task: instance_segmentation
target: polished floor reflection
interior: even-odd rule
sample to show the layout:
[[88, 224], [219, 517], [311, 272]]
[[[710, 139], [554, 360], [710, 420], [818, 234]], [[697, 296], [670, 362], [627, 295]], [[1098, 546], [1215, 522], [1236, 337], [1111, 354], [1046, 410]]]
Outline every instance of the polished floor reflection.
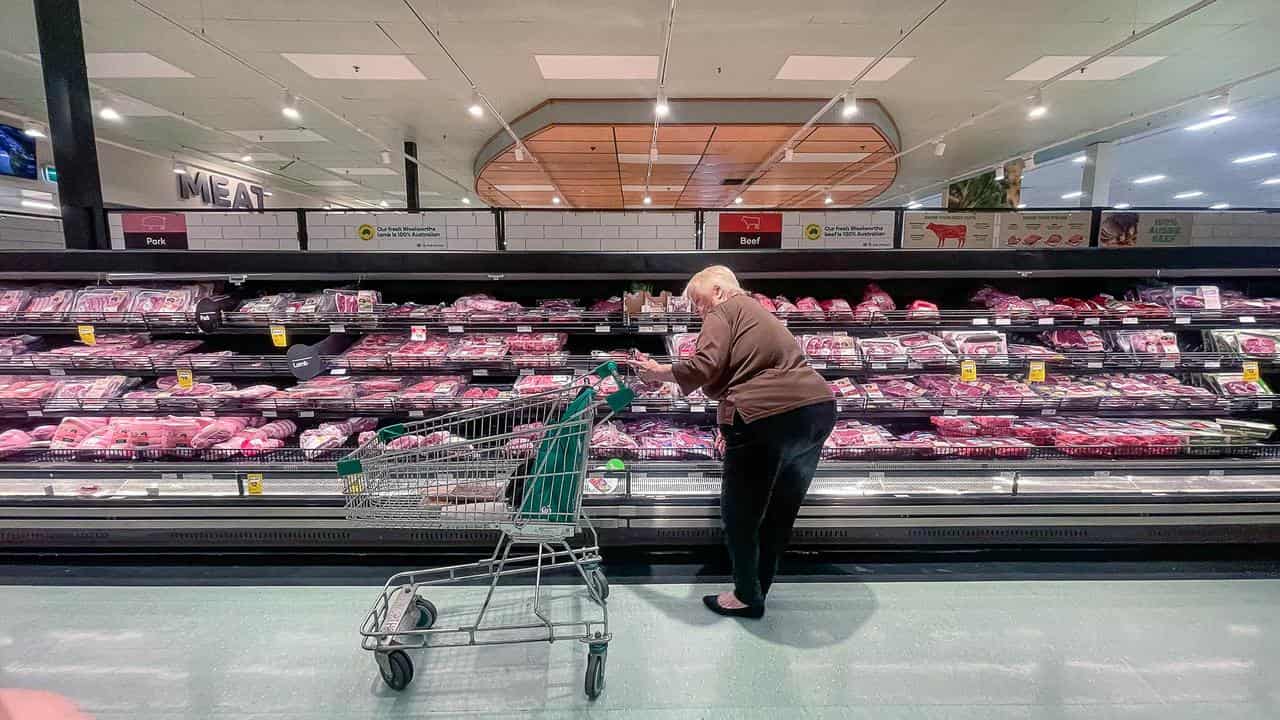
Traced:
[[[1018, 718], [1211, 718], [1217, 720], [1280, 718], [1280, 579], [1230, 580], [809, 583], [779, 585], [764, 621], [723, 619], [709, 614], [697, 601], [710, 585], [613, 585], [609, 606], [615, 636], [608, 658], [606, 690], [594, 704], [582, 695], [585, 649], [577, 643], [440, 650], [416, 655], [417, 677], [404, 693], [385, 688], [370, 656], [358, 649], [356, 627], [374, 593], [362, 587], [0, 587], [0, 688], [49, 690], [74, 700], [88, 717], [115, 720], [480, 717], [585, 718], [907, 718], [995, 720]], [[473, 607], [475, 588], [443, 588], [430, 595], [443, 610]], [[515, 588], [498, 600], [497, 612], [513, 618], [528, 609], [528, 588]], [[571, 612], [579, 600], [570, 586], [556, 586], [555, 612]]]

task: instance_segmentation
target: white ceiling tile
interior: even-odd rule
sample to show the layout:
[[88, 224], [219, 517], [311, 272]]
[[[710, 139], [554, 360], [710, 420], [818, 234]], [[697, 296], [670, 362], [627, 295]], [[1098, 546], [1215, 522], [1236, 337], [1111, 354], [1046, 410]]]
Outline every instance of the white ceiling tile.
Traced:
[[175, 114], [168, 111], [132, 97], [119, 94], [112, 94], [109, 98], [105, 97], [94, 98], [92, 102], [95, 112], [108, 104], [119, 113], [126, 117], [171, 117]]
[[[1165, 56], [1109, 56], [1098, 60], [1087, 67], [1083, 73], [1076, 72], [1062, 79], [1073, 81], [1092, 81], [1115, 80], [1147, 67], [1165, 59]], [[1043, 56], [1005, 79], [1016, 81], [1044, 81], [1087, 59], [1089, 56]]]
[[659, 57], [647, 55], [639, 56], [603, 55], [535, 55], [535, 60], [544, 79], [561, 80], [645, 80], [656, 79], [658, 70]]
[[329, 142], [326, 138], [310, 130], [303, 128], [296, 129], [244, 130], [229, 131], [231, 134], [251, 142], [277, 143], [294, 142]]
[[[131, 79], [194, 78], [194, 75], [156, 56], [146, 52], [89, 52], [85, 54], [88, 77], [92, 79]], [[41, 56], [37, 53], [28, 53], [27, 56], [38, 61]]]
[[[874, 61], [875, 57], [790, 55], [775, 75], [776, 80], [813, 80], [849, 82]], [[861, 79], [867, 82], [876, 82], [887, 81], [912, 61], [913, 57], [886, 57]]]
[[376, 80], [422, 80], [426, 78], [407, 56], [397, 55], [313, 54], [309, 53], [282, 53], [283, 57], [309, 75], [319, 79]]
[[344, 174], [356, 176], [392, 176], [400, 174], [390, 167], [331, 167], [327, 170], [340, 174]]

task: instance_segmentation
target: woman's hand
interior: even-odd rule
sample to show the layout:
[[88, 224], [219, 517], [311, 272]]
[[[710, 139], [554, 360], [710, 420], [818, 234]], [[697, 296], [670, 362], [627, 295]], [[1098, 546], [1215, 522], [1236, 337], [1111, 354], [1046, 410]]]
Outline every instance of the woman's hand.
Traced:
[[669, 382], [674, 380], [671, 366], [659, 363], [647, 357], [638, 357], [632, 360], [632, 365], [636, 368], [641, 379], [646, 382]]

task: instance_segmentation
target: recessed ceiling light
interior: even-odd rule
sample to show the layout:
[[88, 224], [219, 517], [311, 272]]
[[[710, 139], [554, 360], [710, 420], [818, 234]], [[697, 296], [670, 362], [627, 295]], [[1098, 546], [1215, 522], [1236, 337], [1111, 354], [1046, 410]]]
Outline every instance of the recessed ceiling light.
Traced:
[[1132, 181], [1135, 184], [1147, 184], [1161, 181], [1167, 178], [1162, 174], [1144, 176], [1137, 178]]
[[648, 205], [652, 204], [652, 200], [649, 195], [645, 195], [642, 200], [643, 204]]
[[1127, 209], [1132, 206], [1128, 203], [1116, 203], [1111, 207], [1118, 210]]
[[1028, 99], [1029, 108], [1028, 115], [1028, 119], [1037, 119], [1046, 115], [1048, 110], [1044, 102], [1041, 90], [1037, 89]]
[[1217, 116], [1188, 126], [1184, 129], [1191, 131], [1197, 131], [1221, 125], [1233, 121], [1237, 116], [1228, 114]]
[[1018, 209], [1023, 209], [1027, 207], [1027, 203], [1018, 203], [1016, 207]]
[[187, 173], [186, 167], [182, 165], [174, 165], [173, 169], [173, 173], [179, 175], [183, 175]]
[[918, 209], [923, 207], [921, 203], [914, 201], [908, 203], [906, 207], [909, 209]]
[[654, 112], [657, 117], [667, 117], [670, 112], [670, 107], [668, 101], [664, 92], [660, 91], [657, 96], [654, 107]]
[[461, 201], [464, 205], [468, 205], [472, 203], [469, 197], [463, 197], [462, 196]]
[[583, 55], [535, 55], [534, 59], [544, 79], [557, 80], [652, 80], [658, 78], [659, 56]]
[[253, 156], [248, 154], [240, 156], [240, 162], [249, 163], [253, 161]]
[[856, 98], [846, 91], [843, 95], [841, 111], [841, 116], [845, 118], [849, 118], [858, 114], [859, 110]]
[[1032, 108], [1028, 113], [1028, 118], [1033, 119], [1037, 119], [1046, 115], [1048, 110], [1046, 106], [1040, 105]]
[[102, 119], [114, 122], [119, 122], [123, 119], [116, 110], [109, 106], [107, 106], [100, 109], [99, 115]]
[[1271, 178], [1263, 181], [1262, 184], [1265, 185], [1275, 185], [1280, 184], [1280, 177], [1275, 178]]
[[270, 197], [274, 194], [270, 191], [265, 191], [264, 189], [263, 195], [266, 197]]
[[1082, 191], [1075, 191], [1061, 195], [1061, 199], [1067, 200], [1074, 199], [1082, 197], [1085, 193]]
[[1209, 209], [1218, 210], [1224, 210], [1230, 208], [1230, 204], [1225, 202], [1218, 202], [1220, 203], [1215, 203], [1209, 206]]
[[738, 196], [734, 198], [733, 203], [741, 205], [744, 201], [742, 197]]
[[481, 99], [478, 92], [473, 91], [471, 95], [471, 99], [467, 109], [469, 114], [475, 118], [481, 118], [484, 116], [485, 112]]
[[557, 205], [561, 203], [561, 199], [557, 196], [553, 196], [552, 199], [552, 203]]
[[824, 199], [824, 204], [832, 204], [834, 201], [831, 195], [826, 195]]
[[384, 207], [389, 207], [389, 204], [387, 200], [380, 200], [379, 202], [379, 206]]
[[1186, 199], [1198, 197], [1204, 194], [1202, 191], [1195, 190], [1197, 191], [1189, 191], [1178, 193], [1173, 196], [1174, 199]]
[[934, 142], [934, 153], [936, 157], [944, 157], [946, 150], [946, 143], [940, 140]]
[[29, 126], [25, 128], [24, 133], [26, 136], [34, 138], [42, 138], [46, 137], [44, 133], [37, 127], [33, 126]]
[[1264, 152], [1235, 158], [1232, 162], [1235, 164], [1242, 164], [1255, 162], [1270, 159], [1277, 156], [1277, 152]]
[[1087, 160], [1087, 155], [1080, 155], [1073, 158], [1071, 162], [1078, 164], [1084, 164]]
[[389, 165], [392, 161], [392, 157], [390, 152], [386, 150], [380, 152], [380, 162], [385, 165]]

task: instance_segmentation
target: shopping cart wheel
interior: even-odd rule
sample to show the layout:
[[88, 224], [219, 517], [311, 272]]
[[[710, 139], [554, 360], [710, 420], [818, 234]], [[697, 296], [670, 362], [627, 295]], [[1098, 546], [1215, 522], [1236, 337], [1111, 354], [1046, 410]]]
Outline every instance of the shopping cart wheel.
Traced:
[[425, 598], [418, 596], [415, 599], [415, 604], [419, 610], [419, 618], [416, 624], [417, 629], [423, 630], [433, 627], [438, 617], [438, 612], [434, 604]]
[[593, 567], [586, 571], [586, 578], [589, 588], [603, 600], [607, 599], [609, 595], [609, 583], [603, 571], [598, 567]]
[[605, 646], [598, 652], [594, 646], [589, 652], [585, 680], [585, 693], [590, 700], [595, 700], [605, 688], [605, 670], [607, 654], [607, 646]]
[[412, 662], [406, 653], [401, 650], [395, 650], [386, 654], [384, 663], [379, 663], [380, 671], [385, 682], [391, 689], [399, 691], [405, 689], [413, 679], [414, 671]]

